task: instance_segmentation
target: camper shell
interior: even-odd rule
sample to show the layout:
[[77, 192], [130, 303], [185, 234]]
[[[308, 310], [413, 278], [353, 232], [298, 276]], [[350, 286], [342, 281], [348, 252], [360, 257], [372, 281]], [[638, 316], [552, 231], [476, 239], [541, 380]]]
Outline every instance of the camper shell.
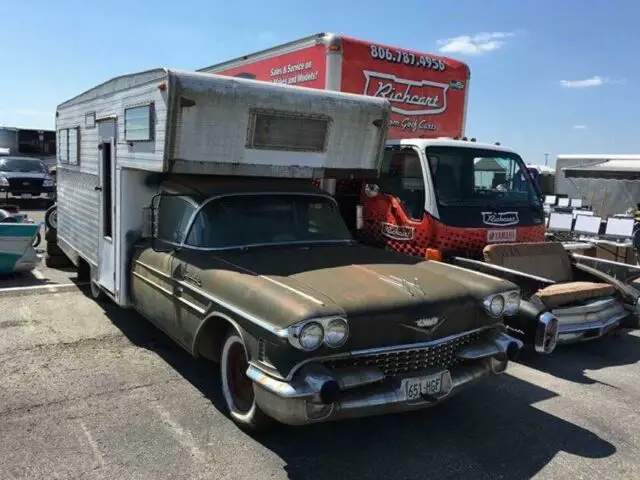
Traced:
[[[131, 306], [192, 354], [219, 362], [224, 399], [231, 418], [243, 428], [258, 429], [273, 419], [294, 425], [429, 407], [483, 378], [504, 372], [523, 344], [505, 333], [504, 317], [517, 313], [521, 294], [512, 282], [363, 245], [354, 241], [332, 196], [312, 185], [312, 179], [374, 177], [380, 165], [391, 106], [386, 99], [300, 88], [201, 73], [159, 69], [113, 79], [59, 106], [56, 117], [60, 142], [57, 242], [89, 280], [95, 299], [107, 297], [124, 307]], [[554, 336], [546, 323], [539, 332], [544, 346], [553, 349]]]

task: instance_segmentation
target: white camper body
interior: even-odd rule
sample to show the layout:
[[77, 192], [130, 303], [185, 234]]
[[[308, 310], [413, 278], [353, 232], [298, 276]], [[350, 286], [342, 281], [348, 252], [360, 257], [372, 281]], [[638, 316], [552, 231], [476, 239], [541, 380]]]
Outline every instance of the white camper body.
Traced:
[[58, 181], [58, 244], [75, 264], [90, 267], [92, 280], [120, 306], [131, 306], [128, 294], [130, 253], [143, 228], [145, 208], [158, 191], [157, 182], [149, 181], [158, 174], [230, 175], [299, 178], [318, 178], [376, 174], [382, 154], [390, 105], [383, 99], [329, 91], [314, 90], [209, 74], [165, 69], [157, 69], [112, 79], [60, 105], [56, 113]]

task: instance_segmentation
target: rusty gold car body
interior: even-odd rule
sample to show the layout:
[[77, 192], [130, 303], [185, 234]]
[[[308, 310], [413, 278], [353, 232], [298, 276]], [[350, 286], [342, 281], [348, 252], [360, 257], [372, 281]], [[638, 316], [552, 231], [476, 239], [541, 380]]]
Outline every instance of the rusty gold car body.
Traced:
[[[173, 241], [162, 242], [163, 249], [146, 237], [134, 246], [131, 265], [131, 294], [136, 309], [194, 355], [217, 359], [224, 329], [235, 328], [243, 339], [249, 359], [247, 375], [252, 381], [257, 405], [269, 416], [290, 425], [417, 409], [436, 404], [478, 380], [505, 371], [509, 360], [521, 349], [522, 343], [506, 334], [501, 316], [492, 315], [485, 306], [487, 299], [519, 292], [516, 286], [508, 281], [452, 266], [361, 245], [348, 238], [310, 242], [286, 241], [263, 245], [204, 248], [194, 240], [190, 246], [191, 233], [207, 205], [240, 197], [257, 205], [288, 196], [335, 207], [335, 215], [340, 215], [332, 197], [304, 182], [248, 180], [242, 186], [216, 181], [199, 180], [199, 184], [167, 181], [162, 186], [163, 191], [183, 200], [184, 214], [173, 228], [179, 232]], [[345, 319], [349, 327], [345, 343], [333, 347], [325, 342], [311, 351], [300, 347], [299, 331], [308, 322], [318, 322], [325, 327], [335, 318]], [[164, 196], [157, 211], [162, 231]], [[209, 229], [234, 227], [210, 224]]]

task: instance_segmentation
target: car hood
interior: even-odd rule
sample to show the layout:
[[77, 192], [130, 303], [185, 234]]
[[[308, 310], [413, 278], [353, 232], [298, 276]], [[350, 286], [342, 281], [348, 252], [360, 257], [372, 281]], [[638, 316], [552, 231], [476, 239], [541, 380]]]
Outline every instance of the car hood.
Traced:
[[517, 288], [512, 283], [486, 275], [436, 262], [428, 261], [374, 248], [361, 246], [332, 246], [324, 247], [272, 251], [256, 250], [243, 253], [227, 254], [213, 257], [211, 267], [202, 272], [202, 284], [213, 292], [224, 293], [224, 298], [243, 308], [252, 315], [266, 319], [279, 328], [285, 328], [303, 319], [343, 314], [349, 318], [350, 324], [378, 319], [382, 322], [414, 322], [423, 317], [444, 316], [450, 319], [448, 328], [441, 329], [440, 333], [449, 333], [478, 327], [487, 322], [481, 304], [483, 297], [489, 294]]

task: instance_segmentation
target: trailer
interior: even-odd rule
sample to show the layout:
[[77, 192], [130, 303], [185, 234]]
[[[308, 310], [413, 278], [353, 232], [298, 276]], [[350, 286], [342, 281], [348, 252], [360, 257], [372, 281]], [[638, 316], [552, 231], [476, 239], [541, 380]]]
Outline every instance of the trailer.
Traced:
[[276, 83], [368, 95], [388, 99], [393, 107], [389, 122], [389, 138], [463, 137], [464, 133], [466, 107], [469, 89], [470, 71], [465, 63], [439, 55], [415, 51], [330, 33], [319, 33], [295, 41], [203, 68], [203, 72], [249, 78]]
[[[222, 394], [231, 418], [244, 429], [262, 429], [274, 420], [296, 425], [430, 407], [488, 376], [503, 373], [523, 343], [505, 333], [504, 317], [518, 313], [520, 290], [509, 281], [360, 244], [353, 239], [332, 196], [311, 184], [313, 179], [377, 177], [391, 108], [387, 99], [289, 86], [203, 73], [158, 69], [113, 79], [60, 105], [56, 113], [58, 135], [64, 148], [59, 149], [57, 243], [78, 267], [79, 276], [89, 279], [93, 298], [133, 308], [192, 355], [219, 362]], [[538, 332], [541, 348], [553, 349], [557, 324], [545, 317]]]

